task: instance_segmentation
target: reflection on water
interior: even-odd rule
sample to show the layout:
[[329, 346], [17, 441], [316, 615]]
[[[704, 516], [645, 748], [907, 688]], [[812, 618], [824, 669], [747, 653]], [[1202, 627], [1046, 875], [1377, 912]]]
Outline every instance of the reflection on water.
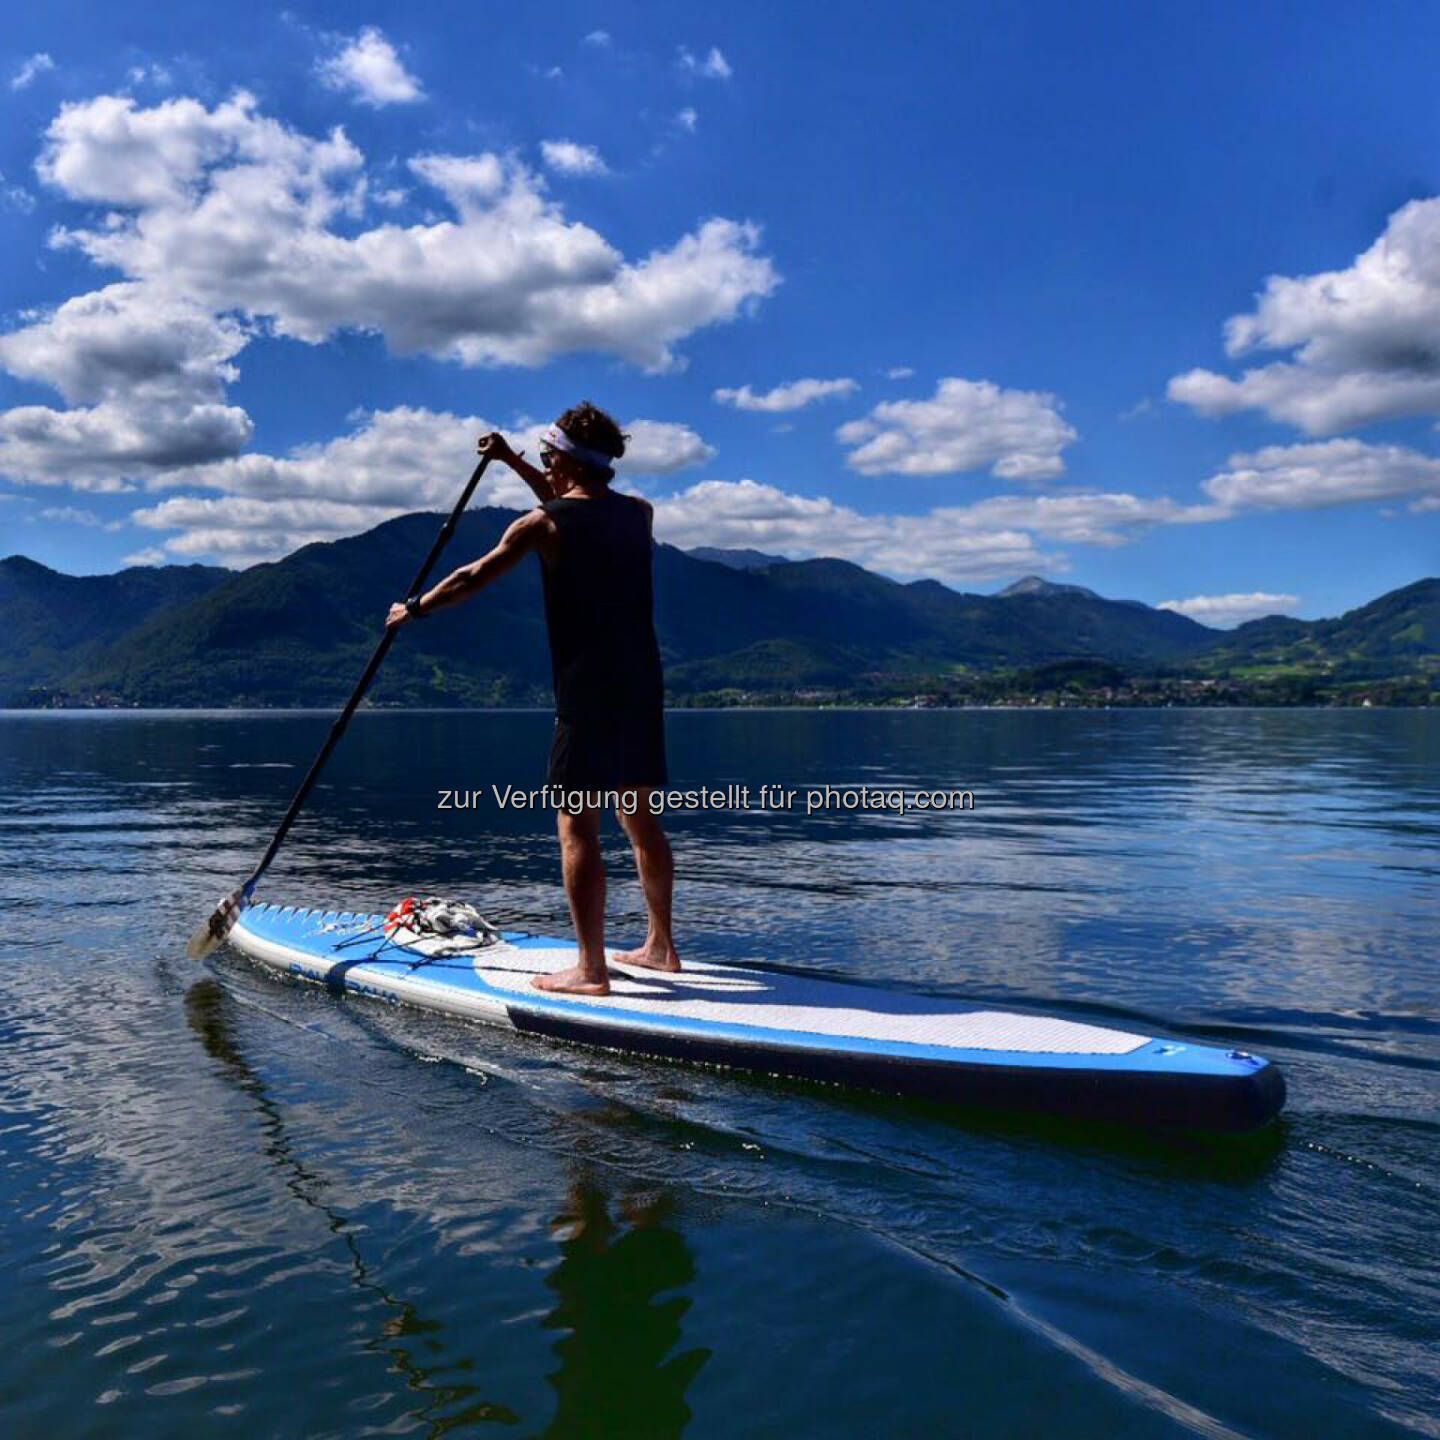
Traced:
[[666, 1224], [670, 1203], [663, 1194], [634, 1197], [618, 1204], [618, 1220], [611, 1217], [609, 1196], [593, 1174], [576, 1178], [565, 1210], [552, 1222], [563, 1258], [546, 1282], [557, 1294], [557, 1304], [544, 1321], [547, 1327], [568, 1332], [554, 1346], [561, 1367], [549, 1377], [558, 1395], [558, 1409], [545, 1434], [553, 1437], [610, 1436], [679, 1437], [691, 1416], [684, 1394], [710, 1355], [704, 1348], [672, 1353], [681, 1340], [681, 1321], [691, 1302], [676, 1290], [695, 1280], [694, 1259], [679, 1231]]
[[[715, 813], [673, 817], [683, 941], [695, 959], [760, 962], [1148, 1027], [1274, 1054], [1291, 1083], [1285, 1122], [1249, 1146], [1190, 1152], [1073, 1127], [965, 1121], [944, 1109], [576, 1050], [284, 984], [224, 952], [200, 968], [183, 959], [184, 935], [256, 860], [330, 722], [318, 714], [0, 716], [0, 1406], [18, 1434], [279, 1435], [477, 1432], [493, 1425], [521, 1434], [948, 1433], [1041, 1433], [1063, 1412], [1070, 1433], [1436, 1434], [1434, 1231], [1440, 1224], [1440, 1034], [1433, 944], [1440, 914], [1440, 721], [1431, 713], [688, 713], [671, 717], [675, 784], [857, 784], [973, 790], [973, 814]], [[437, 790], [536, 782], [549, 744], [545, 715], [361, 714], [267, 879], [266, 897], [368, 909], [421, 889], [473, 898], [503, 923], [554, 931], [567, 925], [550, 816], [495, 808], [439, 813]], [[611, 931], [620, 943], [644, 922], [622, 836], [612, 829]]]
[[322, 1213], [330, 1231], [347, 1250], [355, 1286], [378, 1299], [386, 1313], [383, 1326], [370, 1345], [386, 1354], [412, 1391], [426, 1398], [412, 1412], [430, 1423], [430, 1433], [439, 1436], [461, 1425], [490, 1421], [513, 1423], [519, 1418], [507, 1407], [484, 1400], [474, 1384], [437, 1383], [415, 1352], [426, 1346], [439, 1351], [432, 1337], [443, 1328], [439, 1321], [425, 1319], [413, 1302], [393, 1296], [371, 1272], [353, 1225], [326, 1201], [324, 1177], [307, 1169], [287, 1131], [282, 1111], [267, 1093], [263, 1080], [247, 1063], [233, 1036], [226, 991], [216, 980], [207, 978], [190, 985], [184, 1000], [188, 1022], [205, 1049], [261, 1114], [265, 1158], [282, 1174], [286, 1187], [297, 1201]]

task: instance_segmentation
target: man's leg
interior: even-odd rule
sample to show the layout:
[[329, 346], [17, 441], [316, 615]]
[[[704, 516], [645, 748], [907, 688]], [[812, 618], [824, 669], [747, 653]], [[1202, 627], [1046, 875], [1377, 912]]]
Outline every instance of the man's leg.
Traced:
[[599, 834], [599, 811], [591, 809], [573, 813], [561, 810], [557, 817], [564, 882], [579, 946], [578, 965], [563, 972], [535, 977], [533, 984], [542, 990], [599, 995], [609, 994], [604, 942], [605, 872]]
[[673, 853], [658, 817], [651, 813], [648, 804], [649, 789], [643, 788], [637, 792], [639, 802], [633, 815], [617, 810], [617, 815], [631, 842], [648, 912], [647, 938], [640, 948], [615, 956], [618, 963], [672, 972], [682, 969], [671, 932], [674, 873]]

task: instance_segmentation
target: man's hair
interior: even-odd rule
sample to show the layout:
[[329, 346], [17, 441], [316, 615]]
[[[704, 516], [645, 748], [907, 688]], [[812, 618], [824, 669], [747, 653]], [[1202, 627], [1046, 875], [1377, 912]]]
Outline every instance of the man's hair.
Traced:
[[624, 455], [628, 436], [622, 432], [614, 419], [587, 400], [567, 410], [555, 423], [577, 444], [618, 459]]

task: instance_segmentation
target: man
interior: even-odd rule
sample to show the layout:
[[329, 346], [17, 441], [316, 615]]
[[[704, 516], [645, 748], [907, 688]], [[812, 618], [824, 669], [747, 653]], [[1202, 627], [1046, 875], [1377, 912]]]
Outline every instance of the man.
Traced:
[[[649, 793], [667, 782], [663, 719], [663, 678], [653, 623], [651, 508], [646, 501], [610, 490], [614, 461], [624, 455], [626, 439], [612, 418], [587, 402], [568, 410], [544, 433], [540, 470], [526, 463], [497, 431], [480, 439], [479, 452], [506, 464], [530, 486], [542, 504], [515, 521], [488, 555], [455, 571], [413, 603], [392, 605], [386, 624], [399, 626], [466, 599], [534, 553], [540, 556], [556, 703], [556, 722], [547, 782], [559, 791], [626, 791], [617, 814], [632, 844], [648, 911], [648, 933], [643, 946], [616, 957], [618, 963], [671, 972], [681, 969], [671, 931], [673, 856], [662, 827], [648, 806]], [[533, 981], [540, 989], [590, 995], [610, 993], [604, 943], [605, 876], [597, 806], [581, 805], [557, 811], [565, 888], [579, 945], [577, 966]]]

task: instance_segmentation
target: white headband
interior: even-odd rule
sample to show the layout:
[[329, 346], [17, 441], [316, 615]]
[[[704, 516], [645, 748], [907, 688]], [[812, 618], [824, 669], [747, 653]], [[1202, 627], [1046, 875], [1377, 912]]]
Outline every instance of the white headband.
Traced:
[[612, 472], [615, 461], [613, 457], [577, 444], [557, 425], [551, 424], [541, 436], [541, 442], [555, 449], [572, 456], [592, 466]]

